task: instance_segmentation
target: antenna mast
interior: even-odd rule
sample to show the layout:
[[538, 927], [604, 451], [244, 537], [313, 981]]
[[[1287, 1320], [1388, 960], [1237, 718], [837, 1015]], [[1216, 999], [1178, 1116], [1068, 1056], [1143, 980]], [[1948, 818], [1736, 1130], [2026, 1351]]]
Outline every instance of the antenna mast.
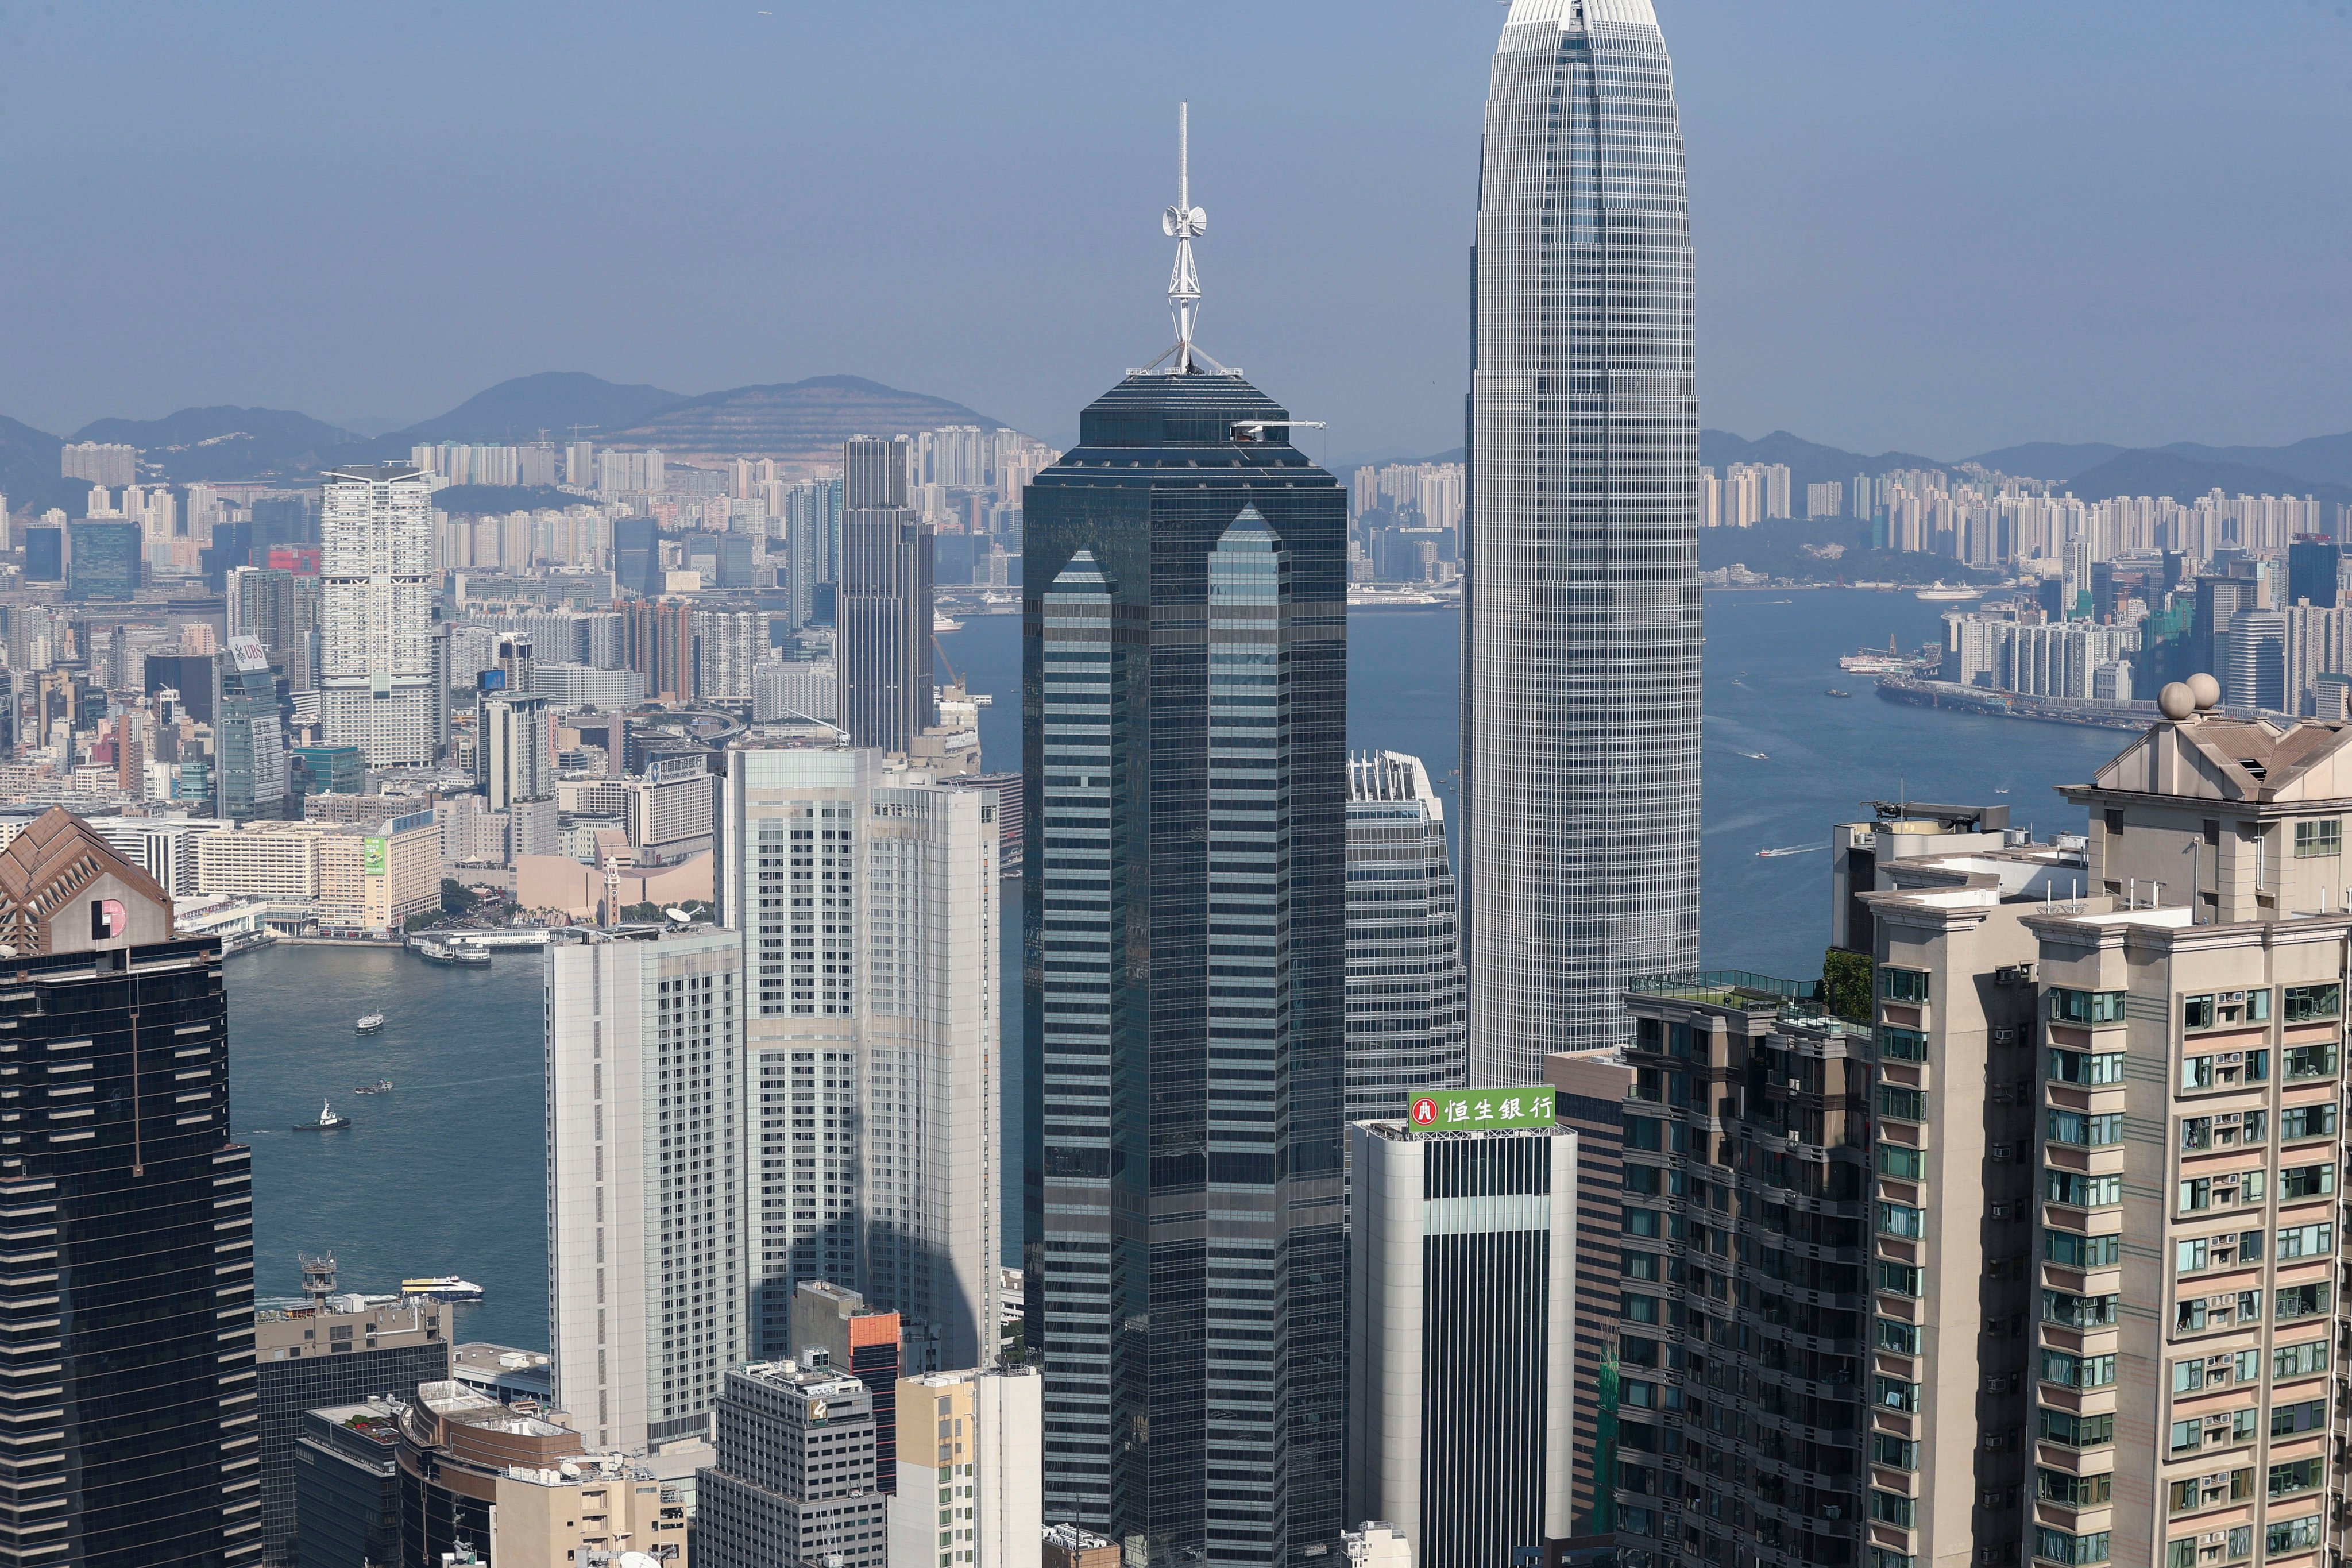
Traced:
[[1189, 101], [1180, 102], [1179, 151], [1179, 203], [1165, 209], [1162, 218], [1163, 234], [1178, 241], [1168, 292], [1177, 336], [1176, 343], [1146, 369], [1154, 368], [1173, 358], [1167, 374], [1199, 374], [1202, 366], [1223, 374], [1226, 368], [1197, 350], [1192, 340], [1202, 292], [1191, 242], [1206, 231], [1207, 216], [1205, 209], [1191, 205], [1189, 191]]

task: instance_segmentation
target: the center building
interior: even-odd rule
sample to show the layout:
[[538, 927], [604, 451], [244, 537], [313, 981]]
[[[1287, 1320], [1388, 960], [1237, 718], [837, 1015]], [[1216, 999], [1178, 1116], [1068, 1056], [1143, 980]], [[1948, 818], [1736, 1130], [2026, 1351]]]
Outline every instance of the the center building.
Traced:
[[1132, 374], [1082, 414], [1080, 441], [1024, 492], [1024, 769], [1034, 870], [1024, 885], [1027, 1335], [1045, 1358], [1045, 1517], [1109, 1534], [1134, 1563], [1296, 1563], [1339, 1547], [1343, 1485], [1342, 1209], [1345, 941], [1345, 494], [1287, 440], [1286, 413], [1235, 374]]

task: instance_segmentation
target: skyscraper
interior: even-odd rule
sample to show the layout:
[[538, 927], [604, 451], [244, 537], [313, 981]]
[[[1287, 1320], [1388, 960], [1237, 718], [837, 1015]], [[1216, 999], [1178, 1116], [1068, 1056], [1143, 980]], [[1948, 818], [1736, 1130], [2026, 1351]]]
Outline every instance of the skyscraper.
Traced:
[[1347, 1120], [1403, 1119], [1413, 1097], [1430, 1089], [1462, 1086], [1464, 1073], [1463, 986], [1455, 882], [1447, 856], [1443, 808], [1420, 759], [1391, 751], [1350, 758], [1347, 831], [1348, 883]]
[[1001, 1329], [1001, 1023], [997, 994], [998, 838], [993, 792], [953, 789], [886, 768], [874, 751], [742, 748], [728, 752], [719, 826], [719, 917], [740, 931], [745, 975], [744, 1103], [757, 1109], [746, 1233], [759, 1241], [751, 1266], [753, 1354], [798, 1355], [792, 1330], [792, 1294], [801, 1282], [830, 1280], [936, 1334], [943, 1365], [980, 1365], [992, 1358]]
[[[1391, 1521], [1410, 1542], [1420, 1568], [1490, 1568], [1513, 1562], [1515, 1548], [1542, 1548], [1548, 1563], [1573, 1533], [1571, 1445], [1577, 1247], [1577, 1133], [1552, 1122], [1549, 1091], [1482, 1101], [1517, 1124], [1461, 1131], [1402, 1117], [1351, 1125], [1354, 1206], [1350, 1268], [1349, 1518]], [[1468, 1094], [1425, 1100], [1465, 1104]]]
[[841, 572], [836, 613], [842, 718], [854, 744], [905, 752], [912, 737], [937, 721], [930, 647], [933, 609], [933, 541], [931, 528], [907, 503], [908, 443], [859, 437], [845, 444]]
[[10, 1241], [0, 1259], [0, 1405], [10, 1452], [0, 1470], [0, 1563], [75, 1563], [78, 1568], [221, 1568], [259, 1557], [258, 1413], [255, 1400], [249, 1151], [230, 1141], [226, 1013], [217, 939], [176, 939], [170, 895], [78, 818], [53, 808], [0, 850], [0, 932], [13, 972], [0, 1053], [15, 1097], [0, 1115], [0, 1208], [8, 1215]]
[[1079, 443], [1024, 490], [1024, 763], [1030, 869], [1024, 881], [1027, 1333], [1045, 1365], [1045, 1515], [1118, 1538], [1132, 1563], [1297, 1563], [1339, 1545], [1342, 1507], [1341, 1115], [1344, 1071], [1346, 493], [1289, 443], [1289, 412], [1196, 349], [1191, 331], [1200, 292], [1190, 245], [1206, 223], [1180, 178], [1180, 201], [1162, 220], [1179, 252], [1170, 293], [1179, 329], [1166, 371], [1132, 373], [1082, 413]]
[[142, 580], [141, 532], [138, 523], [93, 519], [68, 523], [70, 549], [67, 569], [67, 600], [133, 600]]
[[233, 822], [285, 816], [291, 784], [286, 735], [267, 654], [258, 641], [249, 637], [232, 637], [227, 653], [215, 656], [220, 691], [212, 705], [215, 715], [216, 812]]
[[1534, 1084], [1546, 1053], [1622, 1042], [1627, 979], [1694, 969], [1697, 943], [1701, 605], [1696, 572], [1696, 405], [1694, 376], [1693, 281], [1681, 138], [1668, 59], [1649, 0], [1514, 0], [1492, 68], [1476, 227], [1469, 519], [1465, 533], [1462, 833], [1472, 1081]]
[[745, 1230], [744, 1196], [753, 1178], [743, 1167], [740, 1068], [740, 939], [733, 931], [697, 930], [647, 942], [598, 939], [549, 949], [547, 1076], [551, 1331], [558, 1397], [587, 1441], [634, 1450], [705, 1427], [726, 1371], [750, 1355], [746, 1300], [751, 1239]]
[[352, 465], [325, 475], [320, 565], [322, 601], [320, 663], [324, 723], [330, 742], [359, 744], [372, 767], [427, 764], [434, 761], [436, 713], [432, 640], [433, 551], [430, 491], [424, 472], [409, 463]]

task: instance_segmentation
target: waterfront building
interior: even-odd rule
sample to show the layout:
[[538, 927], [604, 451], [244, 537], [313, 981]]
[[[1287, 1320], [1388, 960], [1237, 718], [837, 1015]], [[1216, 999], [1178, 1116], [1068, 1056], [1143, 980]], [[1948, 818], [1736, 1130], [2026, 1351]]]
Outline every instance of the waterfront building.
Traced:
[[744, 1057], [747, 1169], [759, 1173], [745, 1226], [758, 1244], [751, 1264], [752, 1339], [762, 1357], [793, 1355], [793, 1292], [802, 1281], [830, 1280], [935, 1337], [944, 1365], [982, 1364], [993, 1356], [1001, 1312], [999, 894], [995, 795], [945, 787], [921, 773], [894, 771], [876, 751], [739, 748], [726, 754], [716, 916], [740, 931], [746, 986]]
[[1965, 685], [2038, 696], [2091, 700], [2097, 695], [2100, 674], [2126, 665], [2141, 647], [2140, 629], [2137, 625], [2095, 623], [2086, 619], [2024, 623], [2012, 615], [1969, 611], [1946, 614], [1946, 658], [1941, 678]]
[[778, 1564], [824, 1564], [831, 1568], [879, 1568], [887, 1561], [886, 1500], [876, 1483], [876, 1440], [870, 1392], [846, 1372], [783, 1362], [756, 1363], [730, 1371], [716, 1415], [717, 1463], [698, 1474], [697, 1549], [703, 1568], [774, 1568]]
[[1169, 292], [1178, 327], [1167, 370], [1132, 373], [1081, 413], [1079, 441], [1024, 491], [1024, 998], [1025, 1342], [1044, 1358], [1045, 1514], [1113, 1537], [1134, 1563], [1296, 1564], [1337, 1548], [1343, 1521], [1343, 1106], [1345, 1070], [1347, 495], [1289, 442], [1289, 411], [1199, 351], [1192, 333], [1201, 292], [1190, 247], [1203, 219], [1182, 191], [1167, 221], [1179, 250]]
[[[1383, 1520], [1411, 1543], [1422, 1568], [1485, 1568], [1535, 1547], [1551, 1563], [1573, 1531], [1571, 1479], [1578, 1202], [1576, 1132], [1552, 1121], [1549, 1089], [1504, 1096], [1425, 1095], [1420, 1102], [1438, 1109], [1435, 1126], [1413, 1117], [1352, 1123], [1348, 1518]], [[1442, 1109], [1480, 1099], [1507, 1124], [1491, 1131], [1454, 1130]]]
[[937, 721], [931, 648], [933, 609], [933, 533], [930, 525], [907, 505], [908, 443], [859, 437], [845, 446], [839, 589], [836, 602], [842, 719], [853, 744], [903, 753], [915, 735]]
[[[1624, 1568], [1674, 1568], [1739, 1559], [1760, 1568], [1863, 1563], [1863, 1375], [1868, 1331], [1870, 1030], [1825, 1015], [1816, 983], [1793, 984], [1738, 973], [1704, 973], [1645, 984], [1629, 994], [1631, 1095], [1623, 1103], [1614, 1441], [1602, 1440], [1593, 1470], [1609, 1502], [1596, 1534], [1612, 1528]], [[1973, 1364], [1954, 1356], [1948, 1376], [1965, 1379]]]
[[448, 1381], [424, 1384], [400, 1416], [394, 1449], [402, 1496], [402, 1563], [425, 1568], [445, 1563], [464, 1545], [498, 1568], [571, 1568], [634, 1551], [680, 1568], [689, 1568], [687, 1511], [677, 1488], [663, 1484], [651, 1470], [617, 1454], [591, 1451], [574, 1429]]
[[[1681, 138], [1669, 61], [1649, 0], [1513, 0], [1492, 68], [1476, 225], [1470, 509], [1464, 546], [1461, 835], [1470, 1079], [1482, 1083], [1534, 1084], [1547, 1053], [1620, 1044], [1626, 1029], [1622, 994], [1632, 979], [1697, 966], [1701, 609], [1696, 555], [1697, 408], [1694, 376], [1693, 275]], [[1537, 387], [1602, 389], [1538, 396]]]
[[373, 1399], [411, 1400], [421, 1384], [449, 1377], [450, 1346], [442, 1326], [446, 1309], [439, 1301], [412, 1297], [394, 1303], [365, 1303], [354, 1297], [332, 1297], [333, 1260], [302, 1258], [310, 1306], [256, 1313], [255, 1356], [259, 1410], [259, 1482], [261, 1562], [273, 1565], [291, 1563], [297, 1555], [299, 1447], [307, 1411]]
[[747, 1294], [754, 1246], [745, 1203], [753, 1181], [742, 1147], [748, 1114], [741, 1101], [741, 939], [735, 931], [700, 928], [641, 942], [591, 937], [549, 949], [547, 1071], [551, 1332], [556, 1398], [593, 1444], [634, 1452], [706, 1427], [726, 1370], [751, 1356]]
[[320, 661], [326, 739], [331, 743], [357, 744], [372, 767], [431, 764], [435, 760], [437, 709], [432, 628], [434, 581], [430, 488], [425, 474], [412, 464], [389, 463], [331, 468], [325, 476], [320, 566], [321, 601]]
[[902, 1314], [868, 1306], [858, 1293], [822, 1280], [800, 1282], [791, 1301], [791, 1338], [796, 1361], [804, 1365], [825, 1367], [856, 1377], [870, 1392], [875, 1415], [877, 1488], [887, 1493], [894, 1490], [898, 1429], [897, 1388], [902, 1367]]
[[895, 1394], [907, 1435], [898, 1452], [898, 1484], [887, 1507], [890, 1568], [1036, 1568], [1044, 1524], [1039, 1455], [1043, 1440], [1042, 1378], [1034, 1364], [933, 1373], [900, 1380]]
[[214, 656], [219, 693], [213, 703], [215, 748], [214, 784], [218, 793], [217, 816], [234, 822], [285, 816], [291, 787], [285, 735], [276, 690], [266, 651], [255, 638], [232, 637], [227, 653]]
[[110, 1568], [256, 1563], [259, 1558], [258, 1411], [254, 1385], [250, 1152], [230, 1139], [227, 1013], [217, 940], [176, 936], [171, 896], [72, 815], [52, 808], [16, 835], [0, 855], [0, 940], [14, 957], [0, 1055], [14, 1097], [0, 1116], [0, 1202], [19, 1241], [0, 1264], [0, 1411], [7, 1417], [11, 1458], [0, 1470], [0, 1562]]
[[1403, 1119], [1412, 1098], [1432, 1089], [1462, 1087], [1464, 1080], [1464, 981], [1458, 936], [1455, 883], [1447, 855], [1443, 804], [1418, 757], [1383, 751], [1349, 759], [1347, 816], [1347, 931], [1346, 1115], [1349, 1121]]

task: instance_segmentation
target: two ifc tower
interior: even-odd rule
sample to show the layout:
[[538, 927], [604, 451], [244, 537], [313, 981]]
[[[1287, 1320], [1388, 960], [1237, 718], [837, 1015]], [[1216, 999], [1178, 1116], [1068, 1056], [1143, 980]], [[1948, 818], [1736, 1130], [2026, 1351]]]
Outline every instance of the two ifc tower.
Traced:
[[[1045, 1352], [1045, 1514], [1103, 1531], [1158, 1563], [1300, 1563], [1336, 1545], [1347, 1520], [1343, 1210], [1347, 496], [1290, 443], [1290, 414], [1193, 342], [1201, 290], [1192, 247], [1207, 217], [1191, 200], [1181, 117], [1179, 198], [1161, 219], [1177, 249], [1169, 289], [1177, 342], [1082, 412], [1079, 441], [1024, 494], [1024, 765], [1033, 874], [1024, 879], [1024, 1151], [1027, 1342]], [[1469, 437], [1474, 487], [1465, 541], [1463, 875], [1474, 1083], [1538, 1084], [1546, 1052], [1605, 1045], [1622, 1032], [1623, 984], [1696, 965], [1699, 640], [1689, 248], [1672, 81], [1655, 26], [1589, 29], [1574, 0], [1514, 0], [1488, 101], [1476, 257], [1478, 321]], [[1648, 178], [1625, 211], [1595, 161], [1633, 133]], [[1593, 401], [1528, 395], [1541, 386], [1607, 386]], [[1594, 69], [1612, 49], [1655, 71]]]

